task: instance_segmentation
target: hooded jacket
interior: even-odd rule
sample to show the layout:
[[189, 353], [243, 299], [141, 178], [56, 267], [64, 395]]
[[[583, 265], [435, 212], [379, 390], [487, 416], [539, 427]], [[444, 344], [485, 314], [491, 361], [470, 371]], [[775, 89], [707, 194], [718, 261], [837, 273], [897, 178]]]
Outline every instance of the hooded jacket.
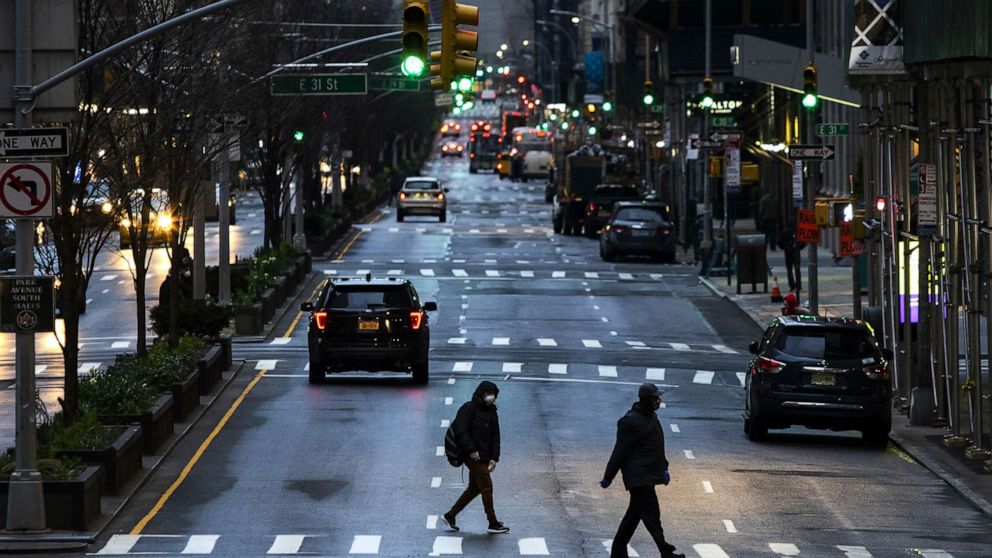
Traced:
[[483, 398], [486, 393], [499, 394], [498, 386], [488, 381], [482, 381], [476, 389], [471, 400], [462, 405], [457, 414], [452, 426], [463, 461], [469, 461], [472, 453], [479, 451], [480, 462], [499, 461], [500, 455], [500, 432], [496, 404], [488, 405]]
[[640, 403], [635, 403], [625, 416], [619, 420], [615, 447], [606, 468], [604, 479], [611, 482], [619, 471], [622, 471], [625, 489], [652, 487], [662, 483], [663, 472], [670, 466], [665, 454], [664, 432], [654, 410], [645, 410]]

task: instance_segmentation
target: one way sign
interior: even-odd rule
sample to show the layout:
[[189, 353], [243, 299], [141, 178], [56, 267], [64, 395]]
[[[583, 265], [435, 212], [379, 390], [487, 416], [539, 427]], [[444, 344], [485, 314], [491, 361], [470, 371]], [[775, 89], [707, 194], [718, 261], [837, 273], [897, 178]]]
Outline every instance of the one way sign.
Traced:
[[68, 128], [24, 128], [22, 129], [0, 129], [0, 157], [12, 158], [37, 157], [60, 157], [68, 155]]
[[811, 145], [795, 144], [789, 146], [789, 158], [792, 160], [830, 160], [834, 159], [835, 149], [833, 145]]

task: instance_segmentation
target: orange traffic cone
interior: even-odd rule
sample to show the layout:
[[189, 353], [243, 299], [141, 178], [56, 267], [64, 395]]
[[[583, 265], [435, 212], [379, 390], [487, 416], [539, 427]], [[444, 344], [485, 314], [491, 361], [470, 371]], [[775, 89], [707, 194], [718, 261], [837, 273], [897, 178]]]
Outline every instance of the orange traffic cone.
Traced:
[[773, 285], [771, 293], [771, 302], [775, 303], [784, 301], [778, 282], [777, 276], [773, 276]]

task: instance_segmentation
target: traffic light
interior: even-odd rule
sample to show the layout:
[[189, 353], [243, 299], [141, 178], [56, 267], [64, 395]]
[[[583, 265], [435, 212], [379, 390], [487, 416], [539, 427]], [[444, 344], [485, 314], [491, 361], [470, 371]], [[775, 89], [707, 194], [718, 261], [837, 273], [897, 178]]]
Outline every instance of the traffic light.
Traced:
[[802, 105], [807, 109], [813, 110], [818, 104], [818, 85], [817, 70], [814, 64], [810, 62], [805, 67], [803, 71], [804, 91], [802, 101]]
[[432, 80], [431, 84], [433, 89], [443, 89], [445, 85], [461, 76], [475, 76], [477, 61], [472, 55], [478, 48], [478, 32], [459, 29], [459, 25], [479, 26], [479, 7], [461, 4], [453, 0], [443, 0], [442, 11], [442, 23], [439, 77]]
[[470, 92], [473, 88], [474, 84], [474, 80], [471, 78], [462, 76], [457, 83], [457, 89], [462, 92]]
[[706, 76], [703, 81], [703, 96], [701, 102], [701, 106], [705, 109], [710, 109], [714, 104], [714, 85], [712, 77]]
[[301, 130], [296, 130], [293, 136], [296, 142], [302, 142], [304, 139], [305, 135], [303, 131]]
[[420, 77], [424, 72], [427, 66], [428, 55], [427, 51], [428, 37], [429, 3], [425, 0], [404, 0], [403, 19], [403, 32], [402, 41], [403, 49], [401, 65], [401, 72], [408, 77]]
[[613, 110], [612, 96], [608, 91], [604, 96], [604, 100], [601, 107], [603, 112], [609, 113]]
[[649, 80], [644, 81], [644, 91], [642, 99], [644, 105], [649, 106], [653, 105], [655, 100], [654, 93], [653, 82]]

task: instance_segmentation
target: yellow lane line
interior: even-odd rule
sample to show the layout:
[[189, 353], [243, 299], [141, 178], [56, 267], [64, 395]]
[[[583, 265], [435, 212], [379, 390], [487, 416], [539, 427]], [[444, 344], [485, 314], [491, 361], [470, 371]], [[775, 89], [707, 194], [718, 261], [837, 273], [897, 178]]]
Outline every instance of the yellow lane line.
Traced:
[[910, 456], [896, 447], [891, 444], [889, 444], [886, 449], [886, 451], [893, 454], [907, 462], [911, 464], [916, 464], [915, 460]]
[[358, 229], [357, 233], [353, 237], [337, 257], [336, 260], [341, 261], [346, 254], [361, 235], [364, 231], [362, 229]]

